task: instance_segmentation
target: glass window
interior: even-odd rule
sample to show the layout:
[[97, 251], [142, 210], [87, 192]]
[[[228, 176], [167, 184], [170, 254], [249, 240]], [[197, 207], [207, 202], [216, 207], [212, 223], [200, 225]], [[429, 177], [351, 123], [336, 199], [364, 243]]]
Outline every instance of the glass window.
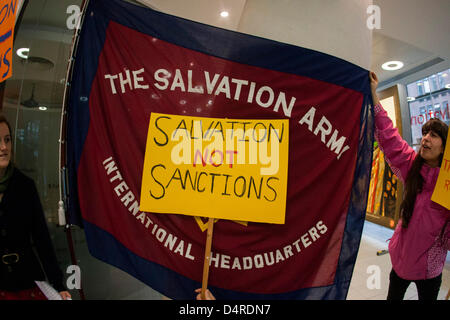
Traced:
[[425, 93], [429, 93], [430, 92], [430, 88], [429, 81], [428, 79], [424, 79], [423, 81], [423, 85]]
[[422, 125], [431, 118], [435, 117], [440, 119], [449, 124], [450, 122], [450, 111], [448, 106], [448, 102], [450, 98], [450, 68], [442, 71], [406, 85], [407, 90], [408, 102], [411, 118], [411, 131], [413, 146], [418, 146], [420, 142]]
[[445, 85], [448, 84], [449, 84], [450, 79], [450, 75], [448, 71], [446, 71], [438, 73], [439, 84], [439, 88], [441, 89], [445, 88]]
[[436, 118], [441, 119], [441, 113], [440, 104], [438, 103], [437, 102], [434, 106], [433, 116]]
[[426, 109], [423, 105], [423, 107], [420, 107], [420, 113], [421, 115], [425, 115], [426, 113]]
[[429, 78], [430, 82], [431, 90], [433, 92], [439, 90], [439, 89], [437, 81], [437, 75], [434, 75]]
[[450, 112], [449, 105], [447, 100], [446, 100], [442, 102], [441, 113], [442, 117], [441, 120], [442, 120], [448, 125], [450, 125]]
[[418, 96], [420, 96], [424, 94], [423, 82], [419, 81], [418, 83], [417, 81]]

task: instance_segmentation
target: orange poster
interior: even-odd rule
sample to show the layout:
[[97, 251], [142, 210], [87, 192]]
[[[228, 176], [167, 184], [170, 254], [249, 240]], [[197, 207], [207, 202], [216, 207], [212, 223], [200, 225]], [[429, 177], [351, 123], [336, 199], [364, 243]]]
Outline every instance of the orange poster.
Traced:
[[16, 12], [18, 0], [0, 0], [0, 83], [12, 76], [12, 57], [13, 45], [14, 31]]

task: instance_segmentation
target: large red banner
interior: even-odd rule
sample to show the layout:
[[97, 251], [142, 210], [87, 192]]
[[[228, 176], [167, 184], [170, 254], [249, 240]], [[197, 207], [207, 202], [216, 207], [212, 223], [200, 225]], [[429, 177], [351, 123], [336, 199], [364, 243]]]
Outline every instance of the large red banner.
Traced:
[[[245, 129], [247, 119], [289, 119], [289, 159], [286, 213], [286, 223], [281, 225], [223, 220], [215, 222], [209, 281], [214, 290], [225, 297], [239, 297], [239, 293], [275, 296], [319, 287], [332, 288], [336, 282], [342, 251], [347, 249], [356, 254], [357, 248], [343, 247], [343, 239], [349, 231], [359, 241], [360, 229], [348, 230], [348, 216], [352, 205], [358, 160], [361, 156], [362, 114], [365, 110], [366, 94], [355, 89], [307, 76], [245, 63], [173, 43], [153, 34], [110, 20], [105, 29], [104, 40], [101, 44], [86, 103], [89, 117], [76, 171], [77, 189], [80, 209], [85, 226], [91, 252], [101, 259], [114, 264], [170, 296], [179, 297], [170, 279], [164, 284], [155, 270], [169, 277], [175, 273], [188, 282], [179, 286], [191, 289], [201, 281], [205, 239], [206, 220], [177, 214], [160, 214], [141, 211], [139, 204], [145, 147], [151, 112], [179, 115], [239, 119], [233, 126]], [[122, 250], [104, 247], [111, 241], [120, 246]], [[92, 41], [95, 28], [85, 32]], [[289, 61], [277, 61], [278, 56], [270, 56], [275, 62], [289, 64]], [[182, 177], [173, 184], [183, 184]], [[85, 29], [93, 24], [85, 22]], [[105, 241], [100, 234], [108, 234]], [[152, 265], [143, 267], [143, 261]], [[191, 130], [187, 122], [185, 130]], [[200, 172], [202, 167], [192, 168]]]

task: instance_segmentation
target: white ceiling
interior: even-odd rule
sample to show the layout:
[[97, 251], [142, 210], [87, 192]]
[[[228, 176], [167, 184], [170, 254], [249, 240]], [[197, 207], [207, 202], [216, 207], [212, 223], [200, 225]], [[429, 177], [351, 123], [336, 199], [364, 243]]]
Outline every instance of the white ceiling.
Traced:
[[[450, 0], [374, 0], [368, 1], [363, 5], [375, 4], [380, 8], [380, 16], [381, 28], [373, 30], [370, 52], [369, 63], [356, 61], [351, 61], [376, 72], [382, 84], [390, 84], [391, 80], [398, 81], [404, 76], [408, 76], [411, 70], [417, 72], [425, 66], [429, 67], [443, 59], [439, 65], [448, 67], [450, 58]], [[295, 1], [281, 0], [274, 1], [266, 0], [242, 0], [216, 1], [200, 0], [190, 1], [188, 5], [185, 0], [136, 0], [154, 9], [193, 20], [233, 30], [241, 31], [249, 15], [256, 17], [252, 26], [246, 28], [246, 32], [267, 37], [279, 41], [295, 44], [299, 43], [291, 29], [295, 29], [298, 34], [309, 27], [304, 22], [302, 14], [312, 15], [308, 22], [316, 27], [321, 24], [329, 27], [330, 16], [329, 11], [332, 6], [358, 6], [364, 0], [335, 0], [331, 2], [315, 0], [299, 0]], [[324, 30], [314, 30], [310, 28], [306, 30], [315, 38], [315, 44], [307, 47], [317, 50], [326, 52], [326, 46], [321, 46]], [[386, 71], [381, 68], [382, 63], [398, 59], [404, 63], [404, 67], [397, 71]], [[350, 11], [344, 16], [338, 18], [342, 21], [329, 28], [338, 29], [348, 20], [354, 19], [355, 12]], [[273, 34], [266, 30], [275, 29], [278, 24], [285, 27], [284, 34]], [[225, 8], [231, 13], [228, 19], [220, 18], [219, 12]], [[345, 54], [335, 50], [335, 55], [345, 58]], [[361, 21], [361, 29], [365, 27], [365, 21]], [[342, 52], [350, 49], [342, 45]], [[369, 13], [365, 13], [364, 19], [369, 18]], [[259, 5], [265, 1], [266, 6]], [[295, 18], [297, 24], [291, 23]], [[351, 50], [355, 50], [356, 42]], [[330, 10], [336, 12], [336, 7]], [[286, 20], [292, 21], [287, 25]], [[270, 28], [266, 27], [270, 21]], [[332, 34], [335, 30], [329, 30]]]
[[[329, 6], [319, 5], [318, 0], [161, 0], [137, 0], [154, 9], [204, 23], [232, 30], [245, 31], [279, 41], [300, 45], [321, 51], [327, 46], [333, 47], [331, 54], [341, 57], [352, 50], [359, 50], [369, 54], [355, 54], [353, 62], [376, 72], [384, 86], [409, 80], [426, 75], [436, 68], [450, 68], [450, 53], [450, 0], [373, 0], [373, 4], [380, 6], [381, 29], [364, 33], [364, 39], [354, 40], [350, 48], [344, 26], [350, 22], [364, 24], [366, 17], [355, 9], [370, 4], [372, 0], [320, 0], [329, 2]], [[30, 55], [46, 58], [53, 62], [55, 66], [47, 70], [40, 70], [39, 66], [27, 66], [27, 70], [16, 56], [14, 63], [14, 77], [7, 82], [6, 98], [10, 100], [27, 99], [31, 94], [32, 83], [36, 83], [35, 98], [41, 103], [57, 108], [61, 106], [64, 87], [61, 79], [65, 77], [67, 59], [69, 54], [73, 31], [67, 29], [66, 22], [69, 15], [66, 11], [69, 5], [80, 4], [82, 0], [30, 0], [16, 41], [16, 47], [25, 46], [32, 48]], [[399, 71], [383, 71], [380, 64], [390, 60], [402, 60], [405, 66]], [[332, 46], [324, 36], [327, 32], [326, 27], [329, 31], [342, 30], [343, 34]], [[334, 14], [344, 7], [349, 14], [338, 19], [339, 23], [329, 24]], [[309, 28], [304, 22], [305, 16], [309, 19], [322, 28]], [[226, 9], [230, 15], [224, 19], [219, 13]], [[307, 35], [313, 42], [303, 41]], [[22, 83], [22, 74], [26, 80]]]

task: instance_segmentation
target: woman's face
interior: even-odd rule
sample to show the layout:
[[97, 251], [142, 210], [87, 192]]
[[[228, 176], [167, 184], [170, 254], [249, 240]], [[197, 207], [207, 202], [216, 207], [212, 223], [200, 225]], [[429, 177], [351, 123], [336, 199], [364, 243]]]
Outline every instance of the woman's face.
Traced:
[[0, 122], [0, 171], [4, 172], [4, 171], [7, 167], [9, 164], [11, 157], [11, 149], [12, 145], [10, 132], [8, 127], [6, 123], [2, 122], [1, 124]]
[[439, 159], [440, 155], [444, 152], [443, 142], [440, 136], [431, 130], [427, 132], [422, 136], [420, 152], [421, 156], [429, 166], [434, 167], [439, 166]]

